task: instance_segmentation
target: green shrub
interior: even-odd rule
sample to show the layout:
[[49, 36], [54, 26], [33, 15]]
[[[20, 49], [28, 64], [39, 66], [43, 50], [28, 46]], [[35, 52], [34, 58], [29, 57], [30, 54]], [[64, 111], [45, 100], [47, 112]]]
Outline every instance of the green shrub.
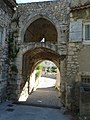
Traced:
[[36, 67], [36, 72], [35, 77], [36, 81], [38, 79], [42, 72], [42, 65], [40, 64]]

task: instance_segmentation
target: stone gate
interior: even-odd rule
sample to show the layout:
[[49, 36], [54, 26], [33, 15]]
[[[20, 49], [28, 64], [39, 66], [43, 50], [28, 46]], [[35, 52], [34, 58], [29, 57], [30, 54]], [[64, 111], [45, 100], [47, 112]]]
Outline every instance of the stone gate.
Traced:
[[[18, 70], [17, 82], [15, 82], [13, 83], [17, 85], [16, 89], [17, 87], [16, 91], [14, 88], [11, 96], [14, 96], [13, 100], [14, 99], [18, 99], [21, 91], [25, 83], [28, 79], [32, 73], [36, 66], [38, 64], [44, 60], [49, 60], [55, 63], [58, 68], [59, 68], [61, 79], [61, 83], [64, 87], [65, 83], [66, 77], [66, 70], [65, 65], [66, 67], [67, 46], [68, 36], [69, 18], [69, 4], [66, 0], [62, 1], [63, 0], [59, 1], [55, 1], [34, 3], [23, 4], [20, 4], [17, 9], [14, 16], [13, 17], [14, 21], [16, 18], [18, 21], [17, 23], [13, 22], [12, 25], [12, 31], [18, 31], [17, 35], [16, 35], [15, 39], [18, 43], [20, 48], [16, 61], [16, 63]], [[65, 103], [65, 98], [63, 98], [63, 99]]]
[[[0, 99], [11, 99], [15, 101], [19, 99], [22, 89], [26, 82], [29, 82], [31, 76], [36, 66], [41, 62], [45, 60], [50, 60], [56, 65], [59, 70], [60, 75], [59, 76], [60, 83], [59, 85], [61, 101], [65, 104], [65, 106], [73, 110], [74, 112], [80, 110], [80, 114], [85, 115], [90, 114], [90, 89], [89, 91], [90, 85], [90, 53], [89, 55], [90, 49], [90, 40], [89, 36], [90, 16], [90, 4], [89, 0], [61, 0], [44, 2], [32, 3], [19, 4], [17, 8], [15, 1], [9, 1], [9, 3], [5, 0], [5, 4], [3, 1], [0, 1], [0, 5], [2, 4], [6, 5], [6, 4], [10, 7], [11, 11], [8, 11], [8, 7], [3, 9], [1, 9], [0, 13], [2, 17], [0, 15], [0, 35], [3, 34], [4, 38], [1, 45], [0, 54], [0, 71], [1, 69], [0, 78], [1, 78], [0, 85]], [[9, 38], [9, 46], [7, 46], [6, 38]], [[5, 16], [3, 11], [7, 11], [8, 15]], [[83, 99], [83, 93], [87, 98], [87, 100]], [[11, 39], [8, 34], [11, 33]], [[9, 60], [9, 64], [6, 63], [7, 60]], [[88, 113], [84, 112], [88, 109]], [[9, 12], [13, 14], [9, 15]], [[88, 40], [85, 38], [89, 38]], [[12, 57], [8, 55], [12, 55]]]

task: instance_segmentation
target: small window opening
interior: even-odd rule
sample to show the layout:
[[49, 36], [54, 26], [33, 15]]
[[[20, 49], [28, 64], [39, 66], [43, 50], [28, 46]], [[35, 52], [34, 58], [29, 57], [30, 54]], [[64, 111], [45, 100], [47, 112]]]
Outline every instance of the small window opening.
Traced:
[[45, 38], [44, 37], [41, 41], [43, 44], [45, 42]]

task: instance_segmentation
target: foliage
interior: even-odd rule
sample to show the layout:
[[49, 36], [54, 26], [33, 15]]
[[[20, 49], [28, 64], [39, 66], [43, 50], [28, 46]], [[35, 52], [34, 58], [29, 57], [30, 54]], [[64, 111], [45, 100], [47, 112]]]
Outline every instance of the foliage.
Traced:
[[[7, 96], [8, 98], [6, 99], [12, 99], [13, 91], [15, 96], [16, 95], [18, 94], [15, 93], [15, 89], [17, 89], [17, 83], [16, 79], [17, 79], [18, 70], [15, 61], [16, 63], [16, 59], [20, 48], [19, 49], [19, 45], [17, 41], [19, 30], [19, 17], [15, 16], [12, 20], [11, 23], [12, 21], [11, 27], [11, 31], [9, 31], [8, 38], [6, 39], [7, 49], [8, 50], [7, 53], [7, 58], [6, 63], [8, 67], [8, 71], [6, 72], [8, 72], [7, 85], [7, 90], [6, 88], [7, 92]], [[12, 94], [11, 92], [12, 90]], [[18, 13], [17, 14], [18, 16]]]
[[58, 69], [54, 66], [52, 66], [51, 70], [52, 72], [56, 72], [56, 69]]
[[13, 18], [11, 22], [14, 23], [16, 23], [16, 27], [19, 27], [19, 20], [20, 16], [18, 11], [17, 9], [15, 17]]
[[36, 68], [36, 76], [35, 74], [36, 81], [38, 79], [41, 74], [42, 70], [42, 65], [40, 63]]
[[18, 70], [16, 65], [12, 64], [11, 69], [12, 72], [18, 73]]
[[14, 32], [10, 33], [7, 40], [8, 46], [8, 60], [9, 58], [10, 62], [14, 62], [16, 57], [17, 57], [17, 55], [19, 51], [19, 47], [17, 43], [14, 39]]
[[47, 72], [50, 72], [50, 67], [47, 67]]
[[36, 71], [37, 70], [41, 71], [42, 69], [42, 65], [40, 64], [36, 67]]
[[8, 39], [6, 40], [8, 47], [8, 56], [6, 62], [7, 63], [9, 67], [9, 72], [8, 70], [9, 74], [9, 79], [14, 80], [16, 79], [12, 77], [16, 77], [13, 75], [17, 75], [18, 71], [16, 64], [15, 66], [15, 61], [20, 48], [19, 47], [19, 43], [18, 45], [16, 40], [15, 42], [15, 37], [16, 31], [12, 31], [14, 32], [10, 32], [8, 36]]

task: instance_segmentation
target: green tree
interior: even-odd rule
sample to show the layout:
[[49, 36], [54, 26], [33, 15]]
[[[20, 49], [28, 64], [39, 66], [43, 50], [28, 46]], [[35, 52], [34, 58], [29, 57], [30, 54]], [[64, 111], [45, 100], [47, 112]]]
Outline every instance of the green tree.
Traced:
[[51, 71], [56, 73], [56, 69], [58, 69], [54, 66], [52, 66], [51, 69]]
[[50, 67], [47, 67], [47, 72], [50, 72]]

